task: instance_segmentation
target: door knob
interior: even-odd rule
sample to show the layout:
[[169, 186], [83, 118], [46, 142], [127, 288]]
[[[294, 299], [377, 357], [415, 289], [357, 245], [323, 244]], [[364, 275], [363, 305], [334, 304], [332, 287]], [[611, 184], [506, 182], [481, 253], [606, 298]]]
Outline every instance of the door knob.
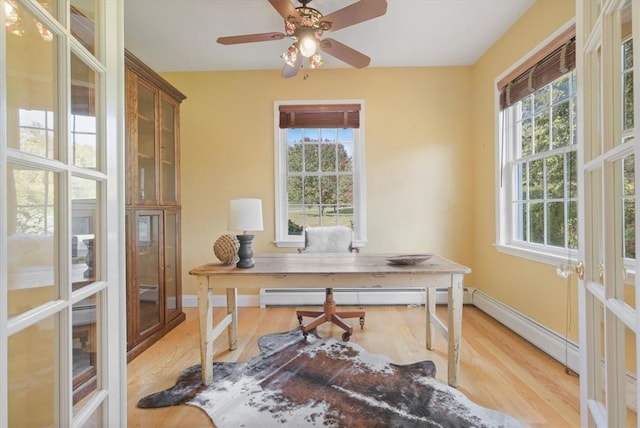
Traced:
[[584, 276], [584, 266], [582, 261], [580, 261], [576, 264], [568, 262], [566, 263], [561, 263], [557, 266], [556, 271], [557, 275], [565, 279], [567, 279], [572, 273], [577, 275], [579, 279], [583, 280]]

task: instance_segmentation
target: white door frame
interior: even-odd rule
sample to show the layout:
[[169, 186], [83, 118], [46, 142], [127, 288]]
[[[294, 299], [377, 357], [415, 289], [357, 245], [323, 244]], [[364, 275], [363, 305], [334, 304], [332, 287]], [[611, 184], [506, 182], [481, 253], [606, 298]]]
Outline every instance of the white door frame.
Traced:
[[[635, 275], [633, 283], [625, 285], [626, 273], [623, 256], [624, 240], [622, 194], [623, 188], [622, 159], [635, 153], [635, 202], [640, 194], [640, 157], [637, 150], [640, 132], [640, 73], [634, 73], [634, 127], [632, 140], [623, 144], [622, 116], [623, 112], [621, 51], [622, 41], [622, 7], [632, 5], [627, 15], [633, 24], [633, 40], [640, 41], [640, 4], [623, 0], [585, 1], [577, 0], [576, 5], [578, 92], [579, 97], [578, 120], [580, 125], [578, 146], [579, 204], [579, 236], [580, 260], [584, 260], [584, 276], [579, 278], [579, 307], [581, 426], [615, 427], [627, 425], [627, 408], [631, 406], [638, 408], [637, 384], [634, 391], [625, 388], [628, 364], [625, 346], [634, 346], [636, 355], [640, 355], [636, 338], [640, 323], [638, 312], [640, 297], [636, 291], [633, 299], [625, 298], [625, 292], [637, 287], [639, 275]], [[640, 43], [635, 43], [633, 48], [636, 65], [640, 59]], [[635, 225], [640, 223], [636, 201]], [[633, 369], [638, 373], [638, 358]], [[639, 241], [637, 231], [635, 236], [636, 248]], [[635, 271], [639, 272], [636, 256]]]
[[[70, 88], [70, 51], [95, 67], [99, 77], [97, 92], [101, 96], [95, 112], [99, 122], [103, 126], [98, 132], [98, 140], [100, 163], [96, 171], [88, 171], [87, 175], [103, 183], [98, 215], [102, 220], [99, 225], [101, 236], [99, 280], [80, 291], [70, 292], [68, 268], [70, 253], [67, 238], [70, 234], [68, 222], [61, 220], [58, 234], [61, 284], [57, 299], [34, 308], [25, 316], [9, 317], [8, 308], [9, 283], [7, 264], [7, 224], [8, 202], [6, 197], [8, 188], [7, 171], [8, 160], [21, 158], [16, 150], [10, 151], [7, 132], [7, 37], [14, 37], [2, 28], [0, 35], [0, 122], [0, 222], [0, 428], [8, 428], [9, 372], [9, 337], [42, 320], [54, 316], [58, 319], [55, 355], [58, 375], [55, 386], [57, 390], [54, 412], [57, 426], [82, 427], [91, 417], [102, 426], [127, 426], [126, 399], [126, 314], [124, 235], [124, 2], [95, 0], [96, 58], [73, 39], [68, 24], [71, 0], [57, 0], [57, 20], [35, 0], [13, 0], [20, 9], [26, 9], [55, 33], [59, 42], [56, 93], [65, 98]], [[72, 395], [71, 311], [73, 303], [91, 294], [97, 297], [98, 353], [98, 390], [73, 414]], [[42, 164], [56, 169], [62, 180], [56, 191], [59, 203], [55, 207], [62, 219], [70, 218], [69, 178], [79, 170], [66, 164], [43, 160]], [[68, 117], [69, 105], [63, 97], [54, 102], [61, 112], [60, 127], [56, 127], [57, 139], [68, 140], [69, 134], [63, 120]], [[5, 23], [5, 0], [0, 0], [0, 25]], [[33, 164], [37, 167], [40, 162], [37, 158]]]

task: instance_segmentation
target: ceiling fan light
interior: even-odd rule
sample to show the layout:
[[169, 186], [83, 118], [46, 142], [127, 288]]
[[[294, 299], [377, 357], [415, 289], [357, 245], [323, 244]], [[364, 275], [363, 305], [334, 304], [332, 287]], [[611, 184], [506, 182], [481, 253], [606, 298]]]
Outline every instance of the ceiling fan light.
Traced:
[[282, 55], [282, 57], [287, 65], [292, 66], [290, 67], [295, 67], [297, 61], [298, 55], [298, 48], [294, 45], [296, 44], [291, 44], [287, 49]]
[[300, 52], [304, 57], [309, 58], [315, 55], [317, 50], [317, 41], [312, 37], [308, 36], [301, 39], [299, 43], [299, 48]]
[[309, 60], [309, 67], [312, 69], [318, 68], [322, 66], [324, 62], [320, 54], [316, 53]]

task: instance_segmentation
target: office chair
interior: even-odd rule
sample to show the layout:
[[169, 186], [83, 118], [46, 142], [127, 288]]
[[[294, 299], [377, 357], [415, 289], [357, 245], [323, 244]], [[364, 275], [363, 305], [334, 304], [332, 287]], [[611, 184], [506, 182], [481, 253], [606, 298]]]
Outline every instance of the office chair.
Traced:
[[[322, 311], [297, 310], [296, 313], [305, 339], [309, 331], [326, 322], [331, 322], [346, 331], [342, 335], [342, 341], [348, 341], [353, 332], [353, 327], [344, 320], [346, 318], [359, 318], [361, 329], [363, 329], [365, 313], [364, 311], [342, 311], [338, 312], [336, 309], [336, 303], [333, 296], [333, 288], [326, 288], [324, 306]], [[358, 252], [357, 248], [353, 248], [353, 234], [351, 229], [345, 226], [323, 226], [319, 227], [308, 227], [304, 229], [305, 243], [305, 247], [298, 251], [302, 253], [341, 253]], [[313, 317], [313, 319], [307, 323], [303, 325], [303, 317]]]

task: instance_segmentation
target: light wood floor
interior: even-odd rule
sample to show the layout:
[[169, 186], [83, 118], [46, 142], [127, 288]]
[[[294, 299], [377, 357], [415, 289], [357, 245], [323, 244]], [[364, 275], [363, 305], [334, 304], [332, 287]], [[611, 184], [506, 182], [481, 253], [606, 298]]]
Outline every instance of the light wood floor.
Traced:
[[[465, 305], [463, 314], [461, 364], [458, 389], [476, 403], [511, 415], [529, 427], [579, 427], [579, 381], [577, 377], [566, 373], [564, 366], [549, 357], [473, 306]], [[138, 409], [135, 404], [142, 396], [173, 386], [180, 372], [187, 367], [199, 363], [197, 309], [186, 308], [187, 319], [128, 365], [128, 427], [212, 427], [210, 420], [200, 409], [187, 405], [156, 409]], [[398, 363], [404, 364], [427, 359], [433, 360], [437, 368], [437, 378], [446, 384], [446, 341], [438, 334], [435, 349], [429, 352], [425, 347], [424, 307], [385, 306], [381, 307], [365, 307], [367, 315], [364, 331], [356, 327], [351, 340], [371, 352], [385, 354]], [[226, 334], [221, 335], [214, 344], [214, 358], [220, 361], [244, 361], [258, 353], [257, 340], [263, 334], [274, 332], [285, 332], [298, 326], [294, 308], [239, 308], [239, 342], [237, 351], [228, 351]], [[320, 335], [340, 338], [341, 330], [329, 324], [325, 324], [317, 329]], [[438, 317], [446, 321], [446, 306], [437, 306]], [[214, 307], [214, 318], [221, 318], [223, 310]]]

